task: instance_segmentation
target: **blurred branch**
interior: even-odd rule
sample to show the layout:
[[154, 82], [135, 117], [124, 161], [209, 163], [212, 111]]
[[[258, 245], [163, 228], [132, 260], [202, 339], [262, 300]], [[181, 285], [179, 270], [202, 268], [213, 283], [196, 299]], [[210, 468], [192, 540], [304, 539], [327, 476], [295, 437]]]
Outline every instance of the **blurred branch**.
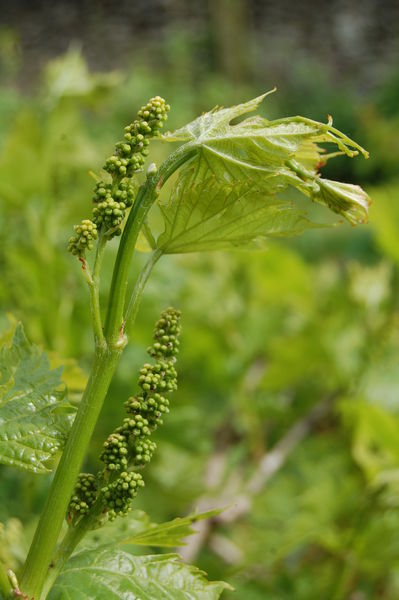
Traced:
[[223, 558], [224, 562], [233, 565], [242, 562], [243, 557], [243, 553], [241, 549], [228, 538], [218, 533], [214, 533], [209, 540], [209, 546], [213, 551], [217, 555]]
[[[230, 564], [235, 564], [242, 559], [241, 551], [226, 537], [213, 532], [218, 525], [234, 522], [251, 511], [253, 497], [261, 493], [272, 477], [282, 468], [293, 451], [311, 431], [318, 424], [329, 414], [337, 394], [335, 392], [314, 406], [307, 414], [296, 422], [276, 444], [273, 448], [260, 459], [255, 473], [247, 483], [235, 473], [229, 479], [227, 483], [223, 488], [223, 493], [218, 497], [208, 495], [203, 497], [196, 506], [199, 513], [217, 507], [229, 507], [215, 518], [198, 523], [196, 535], [189, 538], [187, 545], [178, 550], [185, 561], [194, 561], [204, 543], [209, 540], [209, 545], [213, 551]], [[209, 462], [206, 477], [207, 488], [211, 490], [220, 486], [223, 478], [227, 456], [227, 451], [212, 456]], [[246, 492], [240, 493], [243, 488]]]
[[296, 447], [308, 434], [314, 426], [325, 418], [330, 411], [333, 399], [330, 396], [314, 406], [307, 415], [297, 421], [279, 441], [270, 452], [266, 453], [259, 462], [257, 471], [250, 480], [247, 485], [247, 493], [252, 496], [260, 493], [267, 483], [272, 477], [284, 464], [291, 453]]

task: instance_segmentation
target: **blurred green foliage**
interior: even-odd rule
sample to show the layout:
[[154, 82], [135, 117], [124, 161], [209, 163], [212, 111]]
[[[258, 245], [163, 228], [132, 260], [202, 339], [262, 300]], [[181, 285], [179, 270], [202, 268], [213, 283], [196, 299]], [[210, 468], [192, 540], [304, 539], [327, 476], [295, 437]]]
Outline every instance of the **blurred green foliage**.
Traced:
[[[370, 225], [355, 230], [348, 225], [306, 234], [294, 241], [270, 243], [268, 251], [219, 253], [168, 257], [159, 263], [147, 288], [135, 329], [107, 399], [87, 463], [94, 470], [102, 441], [123, 414], [123, 402], [131, 393], [156, 315], [170, 303], [183, 311], [183, 329], [179, 389], [165, 427], [156, 435], [159, 448], [147, 476], [147, 486], [135, 504], [158, 522], [186, 514], [207, 498], [212, 505], [245, 497], [251, 508], [232, 521], [213, 519], [200, 548], [191, 549], [196, 563], [213, 577], [231, 582], [237, 590], [222, 597], [251, 600], [396, 599], [399, 595], [399, 547], [396, 534], [399, 523], [399, 305], [399, 231], [397, 146], [399, 137], [399, 115], [394, 100], [398, 85], [392, 78], [375, 98], [359, 101], [352, 90], [334, 89], [329, 80], [307, 75], [298, 67], [302, 91], [308, 82], [309, 94], [295, 94], [295, 81], [273, 98], [270, 117], [293, 112], [321, 119], [332, 112], [338, 126], [370, 150], [370, 162], [338, 161], [325, 175], [367, 183], [374, 202]], [[91, 74], [76, 48], [47, 66], [36, 95], [24, 96], [13, 87], [12, 76], [18, 60], [9, 59], [0, 102], [0, 163], [1, 323], [6, 329], [7, 312], [22, 320], [30, 340], [53, 353], [54, 365], [67, 362], [66, 380], [72, 392], [80, 390], [84, 376], [70, 359], [76, 359], [86, 373], [90, 363], [92, 348], [87, 292], [77, 262], [65, 252], [72, 225], [84, 215], [94, 187], [88, 170], [97, 171], [112, 147], [115, 136], [150, 95], [165, 95], [172, 106], [169, 127], [173, 129], [215, 104], [241, 101], [250, 95], [247, 84], [232, 84], [216, 75], [200, 76], [200, 90], [178, 74], [191, 69], [180, 49], [185, 42], [177, 36], [167, 50], [176, 68], [160, 74], [139, 66], [128, 73]], [[2, 549], [16, 569], [21, 561], [49, 483], [47, 476], [33, 477], [1, 467], [0, 515]], [[251, 496], [250, 480], [261, 470], [261, 461], [317, 404], [329, 401], [329, 411], [309, 426], [305, 439], [299, 437], [272, 477]], [[107, 250], [103, 294], [109, 281], [115, 250], [113, 242]], [[159, 143], [154, 159], [161, 162], [167, 150]], [[1, 38], [0, 44], [12, 49], [12, 38]], [[27, 526], [24, 535], [16, 518]]]

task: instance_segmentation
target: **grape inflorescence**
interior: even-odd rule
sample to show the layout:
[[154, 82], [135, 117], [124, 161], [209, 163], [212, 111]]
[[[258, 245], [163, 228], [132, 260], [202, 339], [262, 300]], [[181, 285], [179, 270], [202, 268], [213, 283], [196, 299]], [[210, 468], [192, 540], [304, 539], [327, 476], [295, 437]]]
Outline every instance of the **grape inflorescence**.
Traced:
[[135, 120], [125, 128], [124, 139], [116, 144], [114, 154], [107, 159], [103, 167], [104, 175], [96, 184], [93, 196], [93, 212], [91, 220], [85, 218], [80, 225], [75, 226], [75, 235], [70, 238], [68, 244], [68, 250], [80, 258], [84, 258], [86, 251], [92, 249], [94, 240], [101, 234], [109, 239], [122, 233], [121, 227], [127, 211], [133, 204], [137, 191], [137, 187], [134, 177], [137, 172], [141, 171], [149, 151], [148, 147], [151, 138], [158, 137], [170, 107], [161, 96], [156, 96], [140, 109]]
[[99, 512], [99, 518], [103, 521], [105, 516], [109, 521], [129, 513], [132, 500], [144, 484], [141, 474], [137, 472], [149, 463], [156, 449], [156, 444], [151, 439], [151, 435], [163, 421], [163, 416], [169, 412], [169, 394], [177, 389], [177, 373], [174, 365], [179, 348], [180, 322], [180, 311], [170, 308], [163, 312], [155, 327], [153, 344], [146, 351], [156, 361], [152, 364], [146, 363], [140, 371], [138, 381], [140, 392], [126, 401], [125, 406], [127, 415], [122, 422], [108, 437], [104, 443], [100, 457], [105, 466], [96, 477], [86, 474], [80, 474], [69, 508], [69, 520], [74, 523], [89, 512], [94, 505]]

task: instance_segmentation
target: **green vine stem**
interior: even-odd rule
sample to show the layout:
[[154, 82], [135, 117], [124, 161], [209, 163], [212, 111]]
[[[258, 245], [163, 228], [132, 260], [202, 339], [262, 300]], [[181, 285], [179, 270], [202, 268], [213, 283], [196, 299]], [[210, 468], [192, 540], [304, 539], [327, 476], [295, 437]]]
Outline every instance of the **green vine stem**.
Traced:
[[20, 583], [21, 590], [30, 598], [37, 600], [41, 599], [41, 592], [65, 516], [72, 491], [74, 486], [106, 394], [120, 356], [121, 349], [111, 350], [107, 348], [97, 350], [88, 383], [80, 404], [76, 417], [56, 472], [24, 566]]
[[99, 292], [100, 273], [106, 242], [107, 241], [104, 235], [100, 233], [97, 246], [91, 281], [89, 284], [91, 309], [93, 317], [93, 326], [96, 345], [102, 345], [105, 341], [102, 325]]
[[[67, 531], [64, 537], [61, 541], [51, 561], [49, 570], [43, 588], [42, 597], [46, 598], [53, 584], [64, 565], [75, 548], [85, 535], [92, 527], [98, 517], [99, 512], [102, 508], [102, 505], [97, 506], [95, 505], [90, 515], [86, 518], [81, 519], [78, 524], [69, 526]], [[126, 319], [127, 327], [133, 325], [136, 317], [145, 285], [151, 273], [154, 266], [162, 255], [162, 251], [154, 251], [139, 274], [130, 301]]]
[[157, 196], [157, 191], [179, 167], [195, 155], [197, 150], [187, 145], [183, 145], [170, 155], [155, 174], [149, 176], [146, 181], [140, 188], [135, 202], [130, 213], [121, 238], [112, 279], [107, 315], [105, 323], [105, 336], [111, 347], [120, 343], [124, 332], [124, 311], [129, 275], [130, 266], [139, 233], [144, 223], [148, 213]]
[[[124, 332], [124, 312], [130, 266], [138, 235], [149, 211], [157, 196], [157, 191], [178, 168], [195, 154], [196, 150], [187, 146], [182, 146], [169, 157], [155, 174], [148, 176], [146, 181], [140, 188], [124, 229], [116, 259], [110, 291], [105, 329], [104, 342], [96, 344], [96, 350], [91, 373], [68, 439], [59, 463], [22, 572], [20, 587], [24, 594], [35, 600], [45, 600], [42, 591], [76, 480], [107, 392], [123, 349], [128, 342]], [[91, 304], [96, 340], [100, 337], [100, 317], [98, 297], [98, 283], [97, 279], [102, 253], [102, 249], [98, 255], [93, 271], [94, 277], [86, 272], [93, 283], [91, 290]], [[139, 278], [133, 293], [133, 298], [129, 306], [129, 321], [133, 320], [147, 280], [153, 266], [156, 261], [154, 252], [151, 268], [147, 264]]]
[[75, 526], [70, 526], [60, 544], [49, 566], [50, 567], [42, 591], [42, 598], [45, 600], [60, 572], [78, 544], [90, 529], [91, 524], [92, 524], [90, 519], [84, 519]]

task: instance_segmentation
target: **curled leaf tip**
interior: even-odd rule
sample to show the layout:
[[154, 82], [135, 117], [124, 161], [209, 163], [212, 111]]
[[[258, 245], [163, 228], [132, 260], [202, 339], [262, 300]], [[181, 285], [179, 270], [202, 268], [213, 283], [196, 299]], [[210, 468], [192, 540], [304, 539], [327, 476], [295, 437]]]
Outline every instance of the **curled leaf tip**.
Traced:
[[371, 199], [365, 191], [358, 185], [343, 183], [319, 178], [319, 191], [313, 195], [313, 199], [326, 205], [333, 211], [340, 214], [353, 225], [364, 224], [368, 222], [368, 209], [371, 203]]
[[278, 88], [277, 88], [276, 84], [272, 89], [266, 92], [262, 95], [257, 98], [261, 100], [261, 101], [266, 97], [276, 92]]

